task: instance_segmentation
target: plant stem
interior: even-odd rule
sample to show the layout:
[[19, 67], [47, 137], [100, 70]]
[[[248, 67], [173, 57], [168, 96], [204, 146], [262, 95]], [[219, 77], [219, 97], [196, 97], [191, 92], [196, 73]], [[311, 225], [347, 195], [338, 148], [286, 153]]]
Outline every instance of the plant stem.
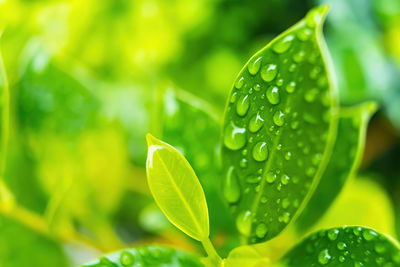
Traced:
[[202, 245], [207, 254], [208, 258], [208, 261], [214, 266], [221, 266], [222, 260], [221, 258], [215, 249], [209, 237], [208, 237], [201, 241], [201, 243]]

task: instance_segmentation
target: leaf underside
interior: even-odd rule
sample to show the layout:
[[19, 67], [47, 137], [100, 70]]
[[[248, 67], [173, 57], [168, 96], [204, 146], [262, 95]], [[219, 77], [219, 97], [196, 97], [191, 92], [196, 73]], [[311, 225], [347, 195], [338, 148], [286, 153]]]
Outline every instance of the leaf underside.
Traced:
[[176, 149], [148, 134], [147, 137], [148, 147], [148, 154], [146, 166], [148, 183], [153, 196], [157, 204], [169, 220], [178, 228], [191, 237], [199, 241], [202, 241], [209, 236], [209, 221], [207, 205], [203, 189], [196, 175], [188, 162]]
[[299, 232], [303, 232], [317, 222], [328, 209], [342, 189], [346, 182], [354, 173], [357, 169], [360, 163], [364, 148], [365, 138], [367, 128], [370, 117], [376, 110], [376, 103], [372, 102], [367, 102], [356, 106], [341, 108], [338, 126], [338, 132], [332, 154], [324, 173], [306, 208], [301, 214], [296, 222]]
[[188, 266], [199, 267], [203, 266], [199, 259], [195, 256], [185, 252], [171, 248], [153, 245], [154, 246], [143, 246], [126, 249], [106, 255], [90, 263], [80, 266], [83, 267], [126, 267], [130, 266], [135, 267], [143, 266], [162, 267], [169, 267]]
[[223, 164], [226, 175], [224, 179], [224, 196], [231, 206], [239, 232], [252, 244], [268, 240], [280, 233], [292, 219], [303, 203], [310, 190], [318, 180], [329, 156], [336, 132], [336, 114], [337, 99], [335, 89], [331, 82], [327, 65], [324, 60], [325, 53], [321, 30], [327, 7], [321, 7], [310, 11], [304, 19], [279, 36], [263, 49], [252, 57], [240, 73], [230, 94], [225, 113], [222, 155]]
[[281, 261], [284, 266], [345, 266], [353, 267], [356, 266], [400, 266], [400, 249], [399, 245], [389, 238], [371, 229], [357, 226], [334, 228], [317, 232], [304, 239], [301, 243], [297, 245], [284, 256]]

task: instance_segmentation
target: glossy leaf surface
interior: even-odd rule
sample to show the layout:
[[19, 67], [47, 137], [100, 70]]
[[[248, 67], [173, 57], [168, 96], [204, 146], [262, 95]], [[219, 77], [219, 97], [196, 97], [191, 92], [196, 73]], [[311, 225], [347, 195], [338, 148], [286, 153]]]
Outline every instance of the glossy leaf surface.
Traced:
[[250, 243], [262, 242], [276, 236], [292, 219], [305, 200], [310, 190], [318, 180], [326, 164], [336, 132], [336, 93], [330, 77], [328, 66], [325, 61], [326, 53], [321, 31], [323, 21], [327, 11], [325, 6], [310, 11], [304, 19], [279, 36], [258, 53], [254, 55], [241, 71], [230, 94], [226, 109], [224, 125], [222, 157], [226, 175], [224, 185], [224, 193], [227, 201], [231, 204], [238, 229]]
[[350, 266], [400, 266], [400, 248], [398, 243], [386, 236], [368, 228], [353, 226], [350, 227], [334, 228], [317, 232], [304, 239], [301, 243], [297, 245], [284, 256], [282, 260], [284, 266]]
[[367, 102], [360, 105], [341, 109], [339, 118], [338, 131], [334, 147], [330, 160], [322, 177], [306, 208], [301, 214], [296, 223], [298, 227], [299, 231], [303, 231], [313, 225], [326, 211], [330, 206], [345, 184], [348, 178], [352, 176], [359, 166], [364, 149], [365, 140], [368, 123], [371, 116], [376, 110], [376, 103], [372, 102]]
[[106, 255], [90, 263], [80, 266], [83, 267], [116, 267], [141, 266], [164, 267], [177, 267], [186, 266], [201, 267], [203, 265], [197, 257], [191, 254], [171, 248], [153, 245], [155, 246], [143, 246], [127, 249]]
[[157, 204], [172, 223], [186, 234], [197, 240], [202, 241], [209, 236], [209, 220], [206, 200], [204, 192], [198, 179], [192, 168], [185, 158], [173, 147], [163, 142], [148, 134], [147, 136], [148, 148], [148, 155], [146, 164], [147, 176], [150, 189]]

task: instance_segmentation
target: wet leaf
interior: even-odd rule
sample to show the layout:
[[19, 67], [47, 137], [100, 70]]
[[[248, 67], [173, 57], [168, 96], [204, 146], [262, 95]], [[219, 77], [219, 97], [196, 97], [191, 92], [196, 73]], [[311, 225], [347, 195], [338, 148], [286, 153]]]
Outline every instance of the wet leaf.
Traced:
[[306, 209], [302, 212], [296, 223], [299, 231], [304, 231], [315, 224], [318, 219], [322, 217], [340, 192], [348, 179], [355, 173], [359, 166], [364, 149], [366, 133], [368, 124], [370, 118], [376, 110], [376, 103], [372, 102], [367, 102], [360, 105], [341, 109], [340, 114], [338, 128], [338, 132], [331, 157], [324, 173], [316, 189], [307, 205]]
[[198, 257], [180, 250], [159, 246], [153, 245], [151, 246], [143, 246], [126, 249], [106, 255], [90, 263], [80, 266], [83, 267], [116, 267], [139, 266], [166, 267], [173, 267], [188, 266], [199, 267], [203, 266]]
[[146, 164], [147, 176], [150, 189], [157, 204], [171, 222], [178, 228], [191, 237], [199, 241], [205, 240], [209, 235], [209, 219], [206, 200], [203, 190], [199, 181], [191, 166], [187, 161], [176, 149], [149, 134], [147, 135], [148, 151], [148, 155]]
[[398, 243], [390, 238], [369, 228], [354, 226], [349, 227], [334, 228], [323, 230], [310, 235], [292, 249], [281, 259], [284, 266], [400, 266], [400, 248]]
[[310, 11], [305, 18], [278, 37], [251, 58], [240, 73], [230, 94], [225, 114], [222, 156], [226, 173], [224, 191], [227, 201], [231, 204], [238, 229], [248, 242], [256, 243], [271, 239], [284, 229], [301, 207], [308, 194], [315, 185], [323, 171], [331, 152], [336, 131], [337, 121], [336, 113], [337, 99], [335, 87], [330, 76], [329, 68], [326, 62], [328, 56], [322, 36], [322, 25], [328, 7], [321, 7]]

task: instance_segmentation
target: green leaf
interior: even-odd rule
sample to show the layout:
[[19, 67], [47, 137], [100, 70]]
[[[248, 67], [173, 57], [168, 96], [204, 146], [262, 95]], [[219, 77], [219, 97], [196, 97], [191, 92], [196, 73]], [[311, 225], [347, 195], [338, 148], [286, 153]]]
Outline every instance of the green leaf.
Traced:
[[400, 266], [400, 248], [398, 243], [389, 237], [368, 228], [363, 227], [351, 226], [352, 227], [333, 228], [314, 233], [306, 238], [292, 249], [282, 258], [281, 262], [286, 266], [366, 266]]
[[240, 73], [230, 94], [225, 113], [222, 156], [226, 175], [224, 185], [224, 193], [227, 201], [231, 204], [238, 229], [248, 242], [255, 243], [270, 239], [283, 230], [302, 206], [324, 170], [331, 151], [336, 133], [337, 121], [336, 112], [337, 102], [336, 89], [331, 79], [328, 65], [325, 61], [328, 55], [322, 36], [322, 25], [328, 7], [321, 7], [310, 11], [305, 18], [278, 37], [251, 58]]
[[200, 183], [192, 168], [185, 158], [173, 147], [163, 142], [149, 134], [146, 136], [148, 145], [148, 153], [146, 165], [147, 175], [149, 186], [152, 194], [157, 204], [171, 222], [178, 228], [191, 237], [199, 241], [203, 241], [207, 239], [209, 235], [209, 219], [207, 205], [204, 193]]
[[325, 213], [342, 189], [348, 179], [354, 175], [360, 164], [364, 149], [366, 133], [367, 128], [370, 117], [375, 113], [377, 106], [375, 102], [368, 102], [352, 107], [344, 108], [340, 110], [340, 114], [338, 128], [338, 133], [330, 160], [322, 177], [306, 208], [301, 214], [296, 222], [299, 232], [304, 231], [313, 225]]
[[82, 267], [114, 267], [141, 266], [164, 267], [173, 267], [188, 266], [199, 267], [203, 266], [198, 257], [183, 251], [171, 248], [153, 245], [154, 246], [143, 246], [126, 249], [106, 255], [92, 262], [81, 266]]
[[247, 246], [243, 246], [236, 248], [230, 252], [227, 258], [224, 262], [224, 267], [235, 267], [239, 266], [254, 267], [258, 267], [267, 266], [270, 264], [270, 260], [264, 256], [262, 251], [258, 250], [255, 246], [251, 246], [245, 245]]

